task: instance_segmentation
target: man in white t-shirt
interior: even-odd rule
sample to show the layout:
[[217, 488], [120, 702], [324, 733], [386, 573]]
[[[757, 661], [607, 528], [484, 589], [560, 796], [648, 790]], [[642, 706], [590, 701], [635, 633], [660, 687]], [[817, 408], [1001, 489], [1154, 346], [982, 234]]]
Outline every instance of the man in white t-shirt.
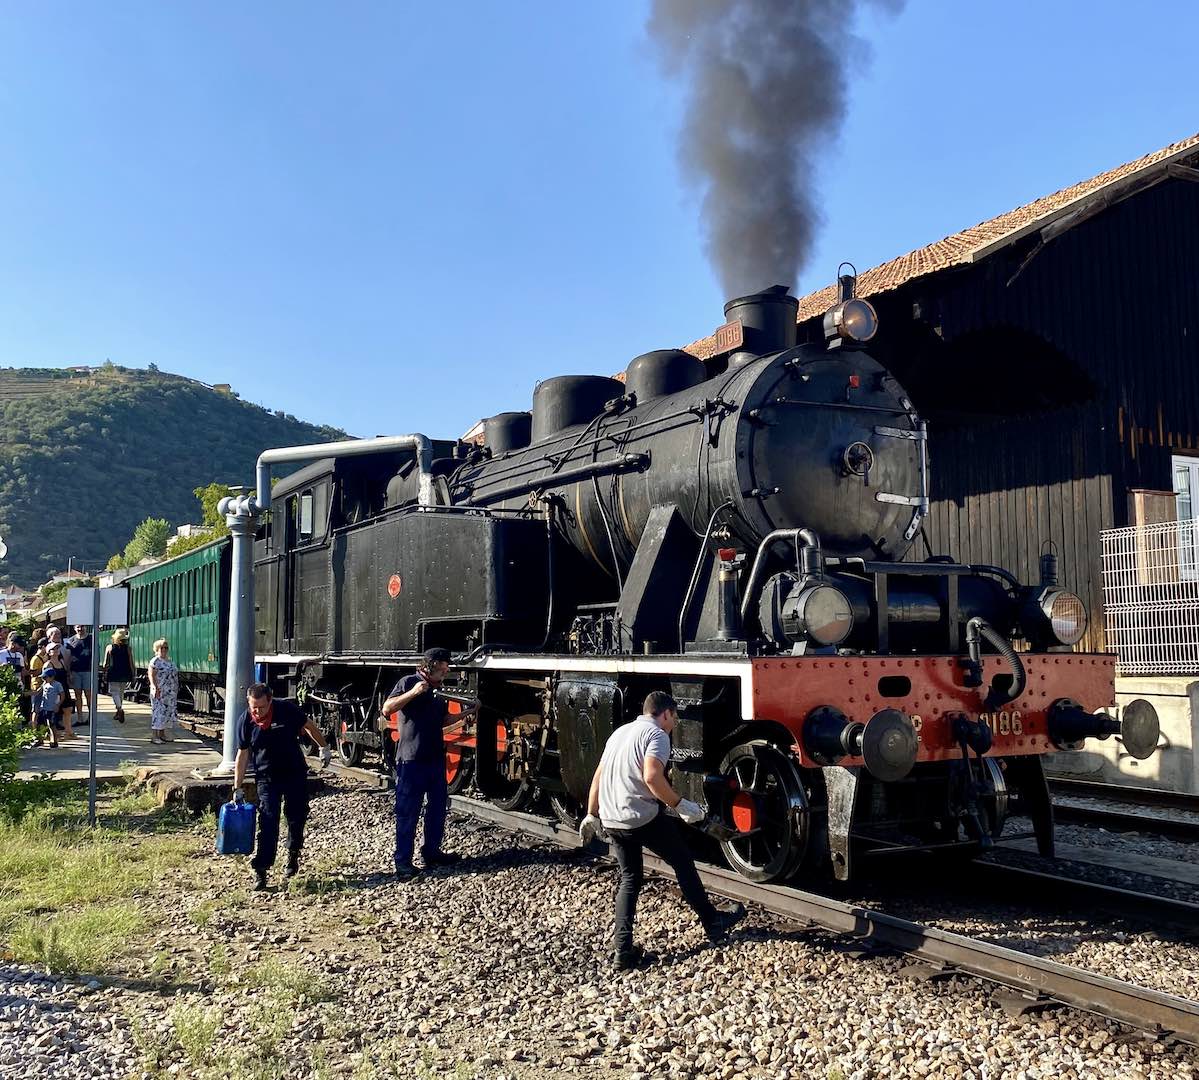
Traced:
[[587, 815], [580, 826], [580, 837], [586, 844], [601, 827], [607, 832], [621, 872], [615, 907], [615, 965], [618, 970], [634, 969], [644, 960], [644, 952], [633, 945], [633, 926], [638, 895], [643, 882], [643, 849], [647, 847], [673, 867], [685, 900], [698, 915], [709, 939], [718, 943], [746, 912], [741, 905], [721, 911], [710, 902], [700, 881], [693, 860], [675, 824], [661, 809], [668, 806], [690, 825], [702, 822], [705, 813], [697, 803], [680, 797], [663, 774], [670, 757], [670, 734], [678, 723], [677, 705], [670, 695], [656, 690], [645, 698], [642, 716], [616, 730], [608, 741], [590, 787]]

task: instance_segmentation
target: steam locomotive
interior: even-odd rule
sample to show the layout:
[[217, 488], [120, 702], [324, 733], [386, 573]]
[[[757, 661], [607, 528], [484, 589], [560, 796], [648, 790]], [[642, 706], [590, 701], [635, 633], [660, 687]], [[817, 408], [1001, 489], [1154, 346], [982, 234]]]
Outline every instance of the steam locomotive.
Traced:
[[751, 880], [773, 881], [823, 869], [844, 880], [878, 855], [928, 848], [984, 849], [1014, 812], [1029, 815], [1041, 854], [1053, 853], [1053, 822], [1041, 755], [1119, 733], [1129, 753], [1147, 758], [1157, 746], [1158, 718], [1146, 701], [1127, 706], [1118, 721], [1099, 711], [1114, 703], [1114, 657], [1072, 652], [1087, 627], [1083, 602], [1058, 584], [1055, 558], [1043, 558], [1039, 583], [1022, 583], [1003, 569], [912, 552], [930, 503], [927, 429], [904, 388], [867, 350], [878, 316], [846, 277], [821, 341], [797, 343], [797, 302], [782, 286], [728, 302], [713, 358], [666, 349], [637, 356], [620, 379], [567, 375], [537, 385], [530, 412], [505, 412], [484, 421], [481, 441], [421, 439], [422, 449], [318, 460], [274, 486], [272, 517], [260, 527], [254, 546], [257, 659], [264, 677], [301, 700], [351, 765], [376, 754], [384, 767], [394, 757], [394, 722], [378, 716], [395, 676], [430, 646], [448, 646], [457, 656], [451, 699], [480, 701], [478, 721], [446, 731], [447, 778], [511, 809], [543, 794], [566, 821], [576, 818], [605, 741], [652, 689], [668, 690], [681, 705], [671, 761], [675, 786], [723, 824], [721, 847], [730, 865]]

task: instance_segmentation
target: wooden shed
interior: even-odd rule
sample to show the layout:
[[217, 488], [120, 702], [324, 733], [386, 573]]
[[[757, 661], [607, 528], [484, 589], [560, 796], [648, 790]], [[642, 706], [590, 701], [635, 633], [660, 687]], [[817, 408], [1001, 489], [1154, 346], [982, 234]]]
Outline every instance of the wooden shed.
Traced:
[[[881, 327], [870, 349], [903, 383], [929, 424], [933, 505], [925, 530], [931, 549], [966, 562], [999, 564], [1035, 583], [1042, 544], [1051, 540], [1059, 555], [1062, 582], [1082, 595], [1092, 616], [1084, 648], [1105, 648], [1099, 532], [1104, 529], [1199, 514], [1199, 139], [1199, 134], [861, 273], [856, 292], [876, 305]], [[834, 285], [800, 300], [800, 340], [822, 340], [821, 315], [836, 302]], [[707, 338], [688, 347], [701, 356], [713, 346]]]

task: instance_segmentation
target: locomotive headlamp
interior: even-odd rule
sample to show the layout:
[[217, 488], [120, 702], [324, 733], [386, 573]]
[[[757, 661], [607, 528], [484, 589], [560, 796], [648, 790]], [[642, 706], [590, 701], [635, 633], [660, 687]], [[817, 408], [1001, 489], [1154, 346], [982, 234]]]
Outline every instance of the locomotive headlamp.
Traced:
[[1085, 605], [1077, 595], [1061, 588], [1049, 587], [1038, 592], [1032, 607], [1033, 620], [1041, 624], [1041, 628], [1057, 643], [1064, 645], [1075, 645], [1083, 636], [1087, 627], [1088, 617]]
[[826, 339], [831, 343], [864, 344], [874, 337], [878, 328], [878, 319], [876, 311], [868, 301], [858, 298], [851, 298], [838, 304], [826, 313], [823, 320], [823, 328]]
[[788, 599], [784, 608], [784, 615], [794, 638], [804, 637], [821, 646], [829, 646], [841, 643], [852, 631], [854, 623], [851, 604], [845, 594], [833, 585], [817, 582], [798, 589]]

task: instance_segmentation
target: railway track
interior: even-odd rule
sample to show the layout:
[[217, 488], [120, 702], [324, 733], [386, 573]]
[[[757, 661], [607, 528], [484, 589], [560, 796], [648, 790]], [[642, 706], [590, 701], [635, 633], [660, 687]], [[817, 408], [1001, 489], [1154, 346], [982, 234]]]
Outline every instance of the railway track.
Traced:
[[[751, 905], [801, 925], [819, 927], [856, 940], [868, 951], [898, 951], [928, 966], [935, 975], [968, 974], [998, 985], [1009, 993], [998, 995], [1001, 1004], [1012, 1013], [1062, 1005], [1126, 1024], [1151, 1035], [1199, 1045], [1199, 1003], [1057, 963], [1050, 960], [917, 923], [859, 905], [785, 886], [755, 884], [722, 867], [700, 866], [700, 877], [710, 892]], [[581, 847], [575, 831], [546, 817], [520, 812], [505, 812], [481, 800], [454, 795], [451, 808], [470, 817], [569, 848]], [[1171, 917], [1188, 918], [1192, 927], [1198, 926], [1199, 907], [1172, 902]], [[1048, 887], [1092, 889], [1087, 882], [1062, 883], [1046, 874], [1040, 884]], [[646, 866], [652, 872], [672, 876], [666, 864], [646, 853]], [[1127, 894], [1128, 903], [1141, 902], [1140, 894]]]
[[[1049, 784], [1054, 800], [1054, 818], [1061, 823], [1101, 827], [1110, 832], [1139, 832], [1185, 842], [1199, 842], [1199, 796], [1183, 793], [1133, 787], [1125, 787], [1061, 778], [1051, 778]], [[1190, 816], [1170, 816], [1159, 811], [1187, 811]], [[1082, 802], [1073, 800], [1099, 800], [1099, 802]]]

